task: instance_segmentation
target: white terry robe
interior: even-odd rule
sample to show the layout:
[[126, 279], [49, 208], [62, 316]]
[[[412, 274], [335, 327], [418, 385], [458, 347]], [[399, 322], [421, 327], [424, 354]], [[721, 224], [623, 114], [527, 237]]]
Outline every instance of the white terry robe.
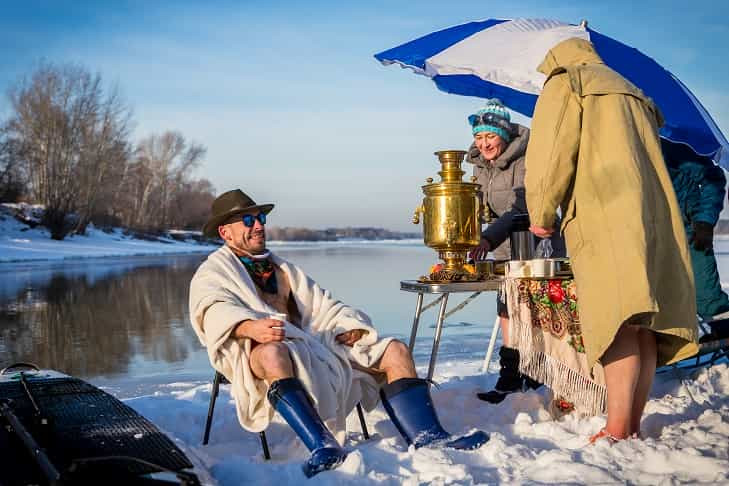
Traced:
[[[381, 357], [392, 338], [378, 339], [378, 334], [367, 315], [334, 299], [328, 290], [323, 289], [299, 268], [272, 253], [271, 258], [288, 277], [292, 293], [301, 316], [301, 328], [285, 321], [286, 336], [283, 342], [288, 348], [294, 365], [294, 372], [310, 395], [320, 415], [341, 442], [344, 436], [347, 416], [359, 401], [366, 410], [374, 409], [378, 401], [378, 384], [372, 375], [352, 368], [352, 362], [364, 368], [371, 368]], [[252, 280], [236, 255], [225, 245], [207, 257], [197, 270], [190, 283], [190, 318], [196, 334], [207, 350], [211, 365], [231, 382], [231, 393], [234, 398], [239, 422], [246, 429], [253, 432], [265, 431], [275, 411], [267, 399], [268, 384], [254, 376], [249, 365], [252, 343], [250, 339], [237, 339], [230, 336], [239, 321], [274, 317], [281, 320], [280, 313], [260, 299]], [[363, 329], [369, 332], [351, 347], [338, 344], [335, 339], [337, 335], [353, 329]]]

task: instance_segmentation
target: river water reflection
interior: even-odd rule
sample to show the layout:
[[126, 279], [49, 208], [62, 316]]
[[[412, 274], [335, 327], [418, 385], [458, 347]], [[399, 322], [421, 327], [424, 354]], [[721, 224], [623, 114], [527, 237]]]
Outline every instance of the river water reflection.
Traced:
[[[188, 288], [190, 279], [205, 254], [84, 260], [0, 265], [0, 367], [19, 361], [28, 361], [83, 378], [168, 381], [182, 379], [208, 379], [211, 372], [206, 355], [188, 321]], [[312, 244], [275, 247], [277, 253], [301, 266], [324, 287], [330, 289], [336, 297], [367, 312], [382, 334], [409, 338], [416, 295], [399, 291], [399, 280], [414, 278], [425, 272], [436, 255], [419, 244]], [[494, 312], [494, 295], [484, 295], [446, 321], [444, 339], [463, 343], [444, 349], [444, 353], [469, 353], [485, 347]], [[423, 315], [415, 359], [422, 365], [429, 355], [435, 310]], [[468, 295], [464, 294], [450, 299], [453, 306]]]

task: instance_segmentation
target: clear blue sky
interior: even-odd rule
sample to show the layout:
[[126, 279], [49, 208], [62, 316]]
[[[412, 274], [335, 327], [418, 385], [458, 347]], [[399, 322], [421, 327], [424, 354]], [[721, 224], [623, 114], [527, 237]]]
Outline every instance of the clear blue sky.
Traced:
[[[136, 116], [135, 137], [174, 128], [208, 148], [207, 158], [197, 175], [210, 179], [219, 192], [240, 187], [258, 201], [278, 204], [270, 219], [272, 225], [323, 227], [353, 225], [420, 231], [408, 221], [422, 197], [420, 184], [438, 170], [433, 150], [466, 148], [471, 138], [465, 117], [481, 105], [481, 100], [440, 93], [430, 80], [393, 66], [385, 67], [374, 61], [373, 54], [436, 30], [467, 21], [487, 18], [543, 17], [572, 22], [588, 19], [591, 27], [648, 53], [687, 84], [714, 117], [726, 136], [729, 131], [729, 0], [659, 1], [548, 1], [490, 2], [482, 1], [257, 2], [109, 1], [5, 1], [0, 8], [0, 88], [3, 93], [20, 77], [31, 72], [39, 60], [80, 62], [109, 81], [118, 83]], [[1, 98], [0, 113], [7, 112], [7, 99]]]

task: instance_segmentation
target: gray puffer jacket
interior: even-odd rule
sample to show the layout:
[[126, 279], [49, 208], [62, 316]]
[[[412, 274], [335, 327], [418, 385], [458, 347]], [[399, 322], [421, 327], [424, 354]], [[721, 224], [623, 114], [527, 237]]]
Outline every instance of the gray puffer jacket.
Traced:
[[[481, 235], [488, 241], [492, 249], [493, 258], [499, 260], [509, 260], [511, 255], [509, 238], [514, 215], [527, 212], [524, 184], [525, 170], [525, 154], [529, 138], [529, 129], [518, 124], [514, 124], [516, 134], [501, 155], [491, 163], [483, 159], [474, 142], [469, 149], [465, 160], [475, 165], [473, 174], [481, 185], [483, 194], [488, 197], [484, 202], [487, 211], [491, 216], [491, 221]], [[553, 257], [565, 257], [565, 246], [559, 231], [555, 231], [552, 241]], [[555, 227], [559, 228], [559, 221], [555, 220]]]

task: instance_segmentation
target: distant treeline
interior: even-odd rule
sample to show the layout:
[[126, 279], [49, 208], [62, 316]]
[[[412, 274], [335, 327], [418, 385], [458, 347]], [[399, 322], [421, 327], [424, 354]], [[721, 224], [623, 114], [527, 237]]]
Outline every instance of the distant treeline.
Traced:
[[29, 76], [20, 80], [8, 91], [9, 117], [0, 121], [0, 202], [27, 202], [44, 206], [42, 224], [49, 228], [53, 239], [62, 239], [70, 233], [83, 234], [89, 222], [102, 227], [119, 226], [152, 234], [169, 228], [198, 229], [206, 222], [215, 189], [208, 180], [193, 177], [193, 173], [204, 157], [206, 149], [201, 145], [187, 141], [184, 135], [174, 130], [145, 136], [137, 144], [131, 141], [130, 134], [133, 123], [131, 107], [125, 103], [116, 87], [104, 87], [100, 73], [93, 74], [83, 67], [72, 64], [41, 63]]
[[397, 232], [381, 228], [361, 227], [331, 228], [320, 230], [316, 230], [307, 228], [289, 227], [271, 227], [266, 229], [266, 237], [268, 240], [287, 241], [337, 241], [345, 239], [386, 240], [397, 240], [423, 237], [420, 233]]

